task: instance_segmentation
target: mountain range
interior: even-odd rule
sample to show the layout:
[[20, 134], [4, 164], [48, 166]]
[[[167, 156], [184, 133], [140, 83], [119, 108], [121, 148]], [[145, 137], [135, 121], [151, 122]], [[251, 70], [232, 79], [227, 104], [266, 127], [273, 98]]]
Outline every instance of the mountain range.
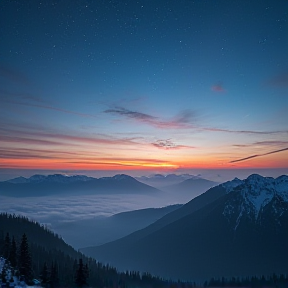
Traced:
[[136, 269], [142, 271], [148, 271], [159, 276], [185, 280], [195, 279], [200, 281], [206, 278], [257, 275], [288, 272], [288, 176], [284, 175], [277, 178], [265, 177], [254, 174], [244, 180], [236, 179], [216, 186], [145, 228], [120, 239], [100, 246], [81, 249], [84, 253], [101, 261], [112, 264], [121, 270], [130, 269]]
[[60, 174], [56, 174], [47, 176], [41, 175], [34, 175], [29, 178], [19, 177], [6, 181], [0, 182], [0, 195], [6, 196], [17, 197], [40, 196], [69, 193], [70, 194], [90, 194], [105, 193], [126, 194], [134, 193], [139, 194], [143, 193], [152, 195], [160, 192], [160, 190], [140, 182], [130, 176], [123, 174], [119, 174], [112, 177], [93, 178], [81, 175], [71, 176], [67, 176]]
[[135, 177], [136, 180], [143, 183], [157, 188], [160, 189], [164, 187], [180, 183], [188, 179], [200, 179], [198, 178], [200, 177], [189, 174], [178, 174], [180, 175], [174, 174], [170, 174], [166, 175], [160, 174], [153, 174], [155, 175], [145, 176]]

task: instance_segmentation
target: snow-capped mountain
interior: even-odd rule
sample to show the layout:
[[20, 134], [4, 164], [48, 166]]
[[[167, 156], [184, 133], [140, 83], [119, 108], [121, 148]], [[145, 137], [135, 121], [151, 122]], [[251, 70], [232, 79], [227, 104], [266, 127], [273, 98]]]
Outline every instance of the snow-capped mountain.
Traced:
[[221, 184], [221, 188], [222, 186], [226, 191], [226, 193], [229, 193], [230, 192], [236, 187], [243, 183], [243, 181], [239, 179], [237, 177], [233, 179], [233, 180], [225, 182], [226, 183]]
[[268, 206], [272, 206], [275, 220], [282, 216], [284, 209], [287, 209], [288, 199], [288, 176], [284, 175], [275, 179], [270, 177], [263, 177], [257, 174], [253, 174], [243, 181], [237, 179], [224, 184], [222, 185], [226, 188], [228, 193], [233, 193], [235, 197], [230, 197], [227, 201], [223, 214], [228, 220], [230, 222], [235, 224], [234, 230], [236, 230], [242, 219], [249, 219], [260, 224], [264, 212], [267, 212]]

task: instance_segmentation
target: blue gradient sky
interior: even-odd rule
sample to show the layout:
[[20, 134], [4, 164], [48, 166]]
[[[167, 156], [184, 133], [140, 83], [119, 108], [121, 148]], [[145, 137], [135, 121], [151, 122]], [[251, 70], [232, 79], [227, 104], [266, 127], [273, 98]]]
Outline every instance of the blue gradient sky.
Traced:
[[181, 171], [192, 169], [269, 168], [288, 168], [288, 2], [283, 0], [245, 1], [134, 0], [70, 1], [14, 1], [2, 0], [0, 6], [0, 136], [0, 174], [23, 169], [64, 171], [73, 170], [111, 170], [116, 171], [139, 170], [140, 175], [144, 171]]

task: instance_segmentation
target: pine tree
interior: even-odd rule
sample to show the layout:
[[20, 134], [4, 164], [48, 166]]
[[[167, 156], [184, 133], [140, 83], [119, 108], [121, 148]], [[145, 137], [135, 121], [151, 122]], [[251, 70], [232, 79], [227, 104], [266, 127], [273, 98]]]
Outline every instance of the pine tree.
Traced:
[[85, 273], [86, 280], [86, 282], [89, 277], [89, 270], [87, 262], [84, 267], [84, 275]]
[[79, 261], [78, 268], [76, 271], [75, 279], [75, 283], [77, 286], [78, 287], [82, 288], [82, 287], [87, 285], [87, 281], [85, 268], [83, 264], [83, 261], [80, 257]]
[[58, 283], [59, 283], [58, 272], [58, 266], [56, 262], [52, 262], [51, 266], [50, 275], [50, 282], [49, 280], [50, 285], [52, 288], [57, 287]]
[[24, 276], [24, 278], [27, 283], [31, 282], [32, 278], [32, 265], [31, 256], [29, 251], [28, 240], [26, 234], [24, 233], [22, 237], [21, 242], [19, 254], [19, 262], [18, 260], [19, 266], [19, 271], [21, 276]]
[[45, 261], [41, 272], [40, 278], [43, 285], [46, 286], [46, 284], [47, 284], [49, 280], [48, 275], [48, 269], [47, 264]]
[[10, 249], [11, 243], [9, 233], [7, 233], [4, 241], [4, 251], [3, 255], [6, 260], [9, 260], [10, 253]]
[[12, 240], [10, 250], [9, 260], [11, 265], [14, 269], [17, 267], [17, 249], [16, 242], [14, 237], [13, 235]]

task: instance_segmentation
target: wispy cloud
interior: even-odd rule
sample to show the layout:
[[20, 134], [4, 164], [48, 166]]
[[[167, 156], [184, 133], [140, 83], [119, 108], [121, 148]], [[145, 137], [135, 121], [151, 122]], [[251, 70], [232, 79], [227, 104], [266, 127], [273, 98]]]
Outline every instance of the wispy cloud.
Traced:
[[288, 141], [274, 140], [270, 141], [259, 141], [248, 144], [236, 144], [232, 146], [236, 147], [240, 147], [243, 148], [247, 147], [264, 146], [269, 146], [274, 147], [276, 146], [281, 147], [288, 145]]
[[119, 115], [134, 119], [145, 122], [155, 121], [158, 118], [144, 113], [133, 111], [127, 109], [122, 107], [117, 107], [113, 109], [108, 109], [103, 112], [108, 113], [115, 114]]
[[130, 119], [161, 129], [192, 129], [196, 131], [219, 132], [225, 133], [242, 134], [270, 135], [277, 134], [288, 134], [288, 130], [261, 131], [249, 130], [238, 130], [226, 129], [214, 127], [204, 127], [196, 123], [196, 116], [194, 111], [188, 110], [181, 111], [179, 114], [172, 118], [167, 120], [164, 120], [158, 117], [145, 113], [134, 111], [121, 107], [115, 107], [112, 109], [108, 109], [103, 112], [106, 113], [116, 115]]
[[204, 128], [199, 128], [205, 131], [216, 132], [232, 133], [239, 134], [251, 134], [266, 135], [283, 134], [288, 134], [288, 130], [284, 130], [264, 131], [246, 130], [236, 130], [224, 129], [213, 127], [202, 127]]
[[54, 141], [42, 139], [39, 139], [15, 136], [10, 136], [2, 135], [0, 140], [2, 141], [0, 142], [17, 143], [27, 144], [44, 145], [50, 145], [48, 146], [55, 145], [64, 145], [64, 143], [62, 143], [59, 141]]
[[3, 149], [5, 148], [1, 149], [0, 150], [0, 158], [4, 159], [2, 158], [8, 159], [6, 158], [15, 159], [28, 159], [35, 158], [56, 159], [62, 159], [66, 157], [74, 157], [80, 155], [80, 153], [78, 152], [57, 151], [51, 150], [37, 149], [19, 148], [13, 149], [9, 148]]
[[1, 137], [1, 141], [5, 142], [16, 143], [39, 144], [48, 145], [73, 145], [93, 144], [116, 145], [133, 145], [142, 144], [139, 142], [137, 142], [135, 138], [116, 138], [106, 135], [97, 135], [93, 137], [83, 136], [77, 136], [68, 134], [58, 133], [52, 133], [37, 131], [8, 130], [0, 126], [0, 129], [3, 133]]
[[163, 120], [158, 117], [150, 115], [145, 113], [134, 111], [121, 107], [114, 107], [116, 108], [104, 110], [104, 113], [107, 113], [126, 117], [155, 127], [164, 129], [165, 128], [169, 129], [182, 128], [191, 128], [192, 126], [191, 120], [195, 117], [195, 115], [192, 111], [188, 110], [183, 111], [174, 117], [174, 118], [166, 120]]
[[165, 140], [157, 140], [156, 142], [152, 143], [152, 145], [158, 148], [168, 150], [186, 149], [194, 148], [196, 147], [183, 145], [178, 145], [169, 139]]
[[253, 158], [260, 157], [272, 154], [279, 153], [285, 151], [287, 151], [288, 149], [288, 148], [284, 148], [284, 149], [277, 150], [265, 153], [252, 155], [247, 157], [231, 161], [228, 163], [234, 163], [248, 160]]

